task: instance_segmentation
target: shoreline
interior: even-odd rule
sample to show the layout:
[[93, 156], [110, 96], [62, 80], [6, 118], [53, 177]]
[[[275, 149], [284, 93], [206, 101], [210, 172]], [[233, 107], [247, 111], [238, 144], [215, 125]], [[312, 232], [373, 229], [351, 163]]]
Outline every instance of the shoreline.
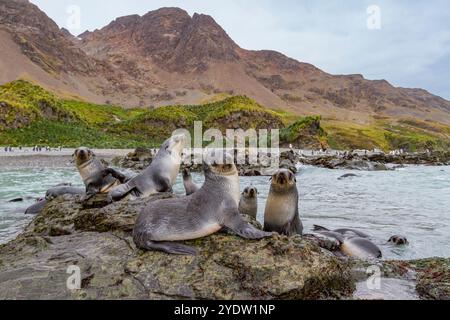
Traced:
[[[74, 167], [73, 163], [71, 162], [74, 149], [65, 149], [54, 151], [48, 151], [34, 152], [27, 149], [22, 151], [16, 150], [12, 152], [5, 152], [3, 147], [0, 152], [0, 168], [5, 169], [36, 168], [69, 168]], [[124, 157], [134, 150], [124, 149], [92, 149], [97, 156], [98, 157], [107, 161], [111, 161], [114, 157]]]

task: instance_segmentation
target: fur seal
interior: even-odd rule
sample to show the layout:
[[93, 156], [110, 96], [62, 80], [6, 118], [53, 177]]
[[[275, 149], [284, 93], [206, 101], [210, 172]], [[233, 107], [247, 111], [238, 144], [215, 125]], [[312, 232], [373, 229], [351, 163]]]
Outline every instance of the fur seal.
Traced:
[[255, 220], [257, 216], [258, 205], [257, 207], [257, 201], [258, 191], [256, 187], [250, 186], [245, 188], [241, 195], [239, 205], [239, 210], [240, 214], [247, 215], [253, 217]]
[[404, 245], [408, 245], [409, 243], [406, 237], [399, 235], [394, 235], [396, 236], [392, 236], [388, 241], [388, 242], [399, 246]]
[[194, 193], [199, 190], [199, 187], [193, 182], [191, 173], [190, 173], [189, 169], [184, 169], [182, 173], [183, 177], [183, 182], [186, 193], [187, 197], [188, 196]]
[[195, 249], [175, 242], [174, 241], [192, 240], [208, 236], [219, 231], [224, 227], [246, 239], [259, 239], [271, 236], [272, 233], [261, 231], [244, 221], [238, 210], [239, 194], [239, 178], [237, 169], [234, 163], [228, 164], [204, 163], [205, 183], [198, 191], [187, 197], [162, 200], [151, 203], [141, 211], [134, 228], [133, 237], [136, 246], [142, 249], [162, 251], [171, 254], [196, 255]]
[[266, 204], [264, 222], [264, 231], [275, 231], [281, 234], [289, 236], [297, 234], [303, 235], [303, 226], [299, 216], [298, 203], [299, 197], [296, 182], [296, 177], [292, 171], [285, 169], [281, 169], [271, 177], [272, 182]]
[[76, 149], [73, 156], [76, 166], [86, 187], [86, 193], [83, 198], [83, 200], [87, 200], [95, 195], [99, 193], [108, 193], [113, 188], [126, 180], [125, 176], [114, 169], [108, 168], [99, 160], [96, 158], [94, 153], [88, 148], [82, 147]]
[[45, 198], [37, 199], [36, 203], [32, 205], [26, 209], [25, 214], [30, 215], [35, 215], [39, 214], [48, 202], [60, 196], [68, 194], [73, 195], [78, 195], [82, 196], [85, 194], [85, 190], [82, 188], [71, 187], [71, 184], [61, 184], [58, 186], [54, 187], [47, 190]]
[[180, 169], [181, 159], [182, 152], [186, 143], [186, 136], [181, 134], [179, 135], [175, 135], [164, 142], [149, 167], [140, 174], [125, 183], [114, 188], [109, 192], [108, 199], [109, 202], [119, 201], [130, 194], [136, 198], [143, 197], [143, 198], [159, 192], [171, 192]]
[[47, 204], [47, 200], [43, 199], [40, 199], [34, 204], [27, 208], [25, 212], [26, 215], [36, 215], [40, 213], [46, 205]]
[[[338, 229], [334, 231], [331, 231], [323, 227], [318, 226], [314, 226], [314, 230], [319, 234], [330, 238], [335, 239], [339, 242], [340, 246], [340, 250], [344, 255], [357, 258], [364, 259], [376, 259], [382, 257], [382, 253], [379, 247], [369, 240], [367, 234], [351, 229]], [[360, 236], [357, 235], [359, 232]]]

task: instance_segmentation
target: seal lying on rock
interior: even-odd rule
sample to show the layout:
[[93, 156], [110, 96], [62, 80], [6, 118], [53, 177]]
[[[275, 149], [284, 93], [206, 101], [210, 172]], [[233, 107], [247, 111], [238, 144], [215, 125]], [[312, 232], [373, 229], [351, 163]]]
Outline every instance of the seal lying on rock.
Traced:
[[264, 231], [274, 231], [284, 235], [291, 236], [297, 234], [302, 235], [303, 230], [303, 226], [299, 216], [298, 204], [299, 198], [296, 183], [297, 182], [294, 173], [286, 169], [281, 169], [271, 177], [272, 181], [270, 190], [266, 204], [264, 222]]
[[257, 229], [243, 220], [238, 210], [239, 194], [239, 178], [237, 169], [234, 164], [218, 164], [214, 162], [210, 164], [204, 162], [205, 182], [201, 189], [190, 196], [181, 198], [162, 200], [151, 203], [141, 212], [136, 222], [133, 233], [134, 242], [140, 249], [162, 251], [170, 254], [195, 255], [197, 250], [173, 241], [191, 240], [205, 237], [219, 231], [225, 227], [242, 237], [248, 239], [259, 239], [273, 235]]
[[60, 196], [68, 194], [73, 195], [79, 195], [83, 196], [85, 194], [85, 190], [83, 188], [79, 188], [70, 186], [61, 186], [59, 187], [54, 187], [48, 190], [46, 193], [45, 199], [48, 200], [52, 200]]
[[245, 188], [241, 195], [239, 205], [239, 210], [240, 214], [247, 215], [255, 219], [256, 220], [258, 207], [257, 204], [258, 191], [256, 187], [250, 186]]
[[113, 169], [106, 167], [101, 161], [96, 158], [94, 153], [89, 148], [81, 147], [76, 149], [73, 156], [76, 166], [86, 187], [86, 193], [83, 198], [83, 200], [87, 200], [99, 193], [108, 193], [113, 188], [121, 183], [125, 182], [126, 178], [123, 174]]
[[182, 173], [183, 177], [183, 183], [186, 193], [187, 197], [188, 196], [194, 193], [199, 190], [199, 188], [193, 181], [192, 176], [189, 170], [190, 169], [184, 169]]
[[85, 194], [85, 190], [83, 188], [79, 188], [73, 187], [69, 184], [61, 184], [49, 189], [46, 193], [45, 198], [37, 199], [36, 203], [32, 205], [26, 209], [25, 214], [30, 215], [35, 215], [39, 214], [46, 205], [48, 201], [50, 201], [60, 196], [65, 195], [78, 195], [82, 196]]
[[47, 204], [47, 200], [43, 199], [39, 199], [36, 203], [27, 208], [25, 212], [26, 215], [36, 215], [40, 213], [46, 205]]
[[382, 253], [378, 246], [377, 246], [372, 242], [368, 239], [370, 237], [366, 234], [352, 229], [338, 229], [334, 231], [330, 231], [323, 227], [318, 226], [314, 226], [314, 231], [323, 236], [325, 236], [338, 241], [340, 245], [339, 250], [344, 254], [348, 256], [363, 259], [369, 259], [380, 258], [382, 257]]
[[108, 202], [119, 201], [130, 194], [135, 198], [142, 197], [146, 197], [159, 192], [167, 192], [172, 191], [172, 188], [176, 181], [176, 179], [180, 169], [182, 151], [186, 143], [186, 135], [174, 135], [163, 143], [160, 149], [149, 167], [140, 174], [125, 183], [114, 188], [108, 193]]

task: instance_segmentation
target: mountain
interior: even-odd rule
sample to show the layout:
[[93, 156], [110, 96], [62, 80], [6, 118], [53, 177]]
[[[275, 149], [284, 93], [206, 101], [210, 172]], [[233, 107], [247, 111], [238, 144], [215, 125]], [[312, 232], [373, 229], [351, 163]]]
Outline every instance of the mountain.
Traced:
[[369, 125], [381, 119], [390, 119], [395, 122], [407, 119], [414, 119], [450, 124], [450, 102], [421, 89], [396, 88], [385, 80], [373, 81], [364, 79], [362, 75], [331, 75], [309, 64], [300, 62], [274, 51], [253, 51], [244, 49], [234, 42], [212, 17], [200, 14], [190, 15], [180, 8], [162, 8], [141, 16], [133, 15], [118, 18], [102, 29], [84, 33], [74, 38], [65, 29], [61, 29], [37, 7], [25, 0], [1, 0], [0, 5], [0, 68], [3, 72], [0, 76], [0, 84], [20, 78], [31, 79], [61, 95], [73, 96], [97, 103], [110, 103], [133, 107], [142, 107], [211, 102], [234, 95], [246, 95], [268, 108], [283, 110], [296, 115], [322, 115], [323, 119], [335, 123], [353, 123], [361, 125]]

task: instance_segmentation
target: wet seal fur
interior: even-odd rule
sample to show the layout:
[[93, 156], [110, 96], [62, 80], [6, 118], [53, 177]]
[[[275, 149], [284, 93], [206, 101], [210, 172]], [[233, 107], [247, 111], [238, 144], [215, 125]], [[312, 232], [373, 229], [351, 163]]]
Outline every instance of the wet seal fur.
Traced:
[[94, 153], [89, 148], [81, 147], [76, 149], [73, 155], [74, 161], [79, 172], [86, 187], [86, 192], [83, 198], [84, 202], [99, 193], [108, 193], [113, 188], [126, 181], [126, 178], [123, 174], [113, 169], [106, 167], [101, 161], [97, 159]]
[[295, 174], [291, 171], [287, 169], [281, 169], [271, 177], [272, 182], [266, 204], [264, 220], [264, 231], [274, 231], [287, 236], [292, 236], [297, 234], [302, 235], [303, 231], [303, 226], [299, 215], [298, 204], [299, 198]]
[[135, 198], [144, 198], [156, 193], [163, 192], [171, 192], [180, 169], [181, 161], [181, 155], [186, 142], [186, 136], [182, 135], [174, 135], [163, 143], [157, 154], [148, 168], [135, 177], [123, 184], [113, 188], [108, 195], [108, 202], [114, 202], [119, 201], [131, 194]]
[[339, 248], [342, 253], [347, 256], [363, 259], [377, 259], [382, 258], [382, 253], [379, 247], [369, 240], [369, 236], [366, 234], [357, 230], [351, 229], [338, 229], [331, 231], [325, 227], [314, 225], [314, 231], [321, 235], [334, 239], [338, 241], [340, 246]]
[[239, 210], [240, 214], [247, 215], [253, 217], [255, 220], [257, 216], [258, 207], [257, 203], [258, 191], [256, 187], [250, 186], [245, 188], [241, 195], [239, 205]]
[[44, 199], [37, 199], [35, 203], [26, 209], [25, 214], [28, 215], [35, 215], [39, 214], [48, 202], [60, 196], [69, 194], [72, 195], [77, 195], [84, 196], [85, 192], [83, 188], [72, 187], [71, 184], [60, 184], [47, 190], [46, 194]]
[[257, 229], [243, 220], [238, 210], [239, 194], [239, 178], [237, 169], [234, 163], [226, 164], [209, 163], [204, 162], [205, 184], [196, 192], [189, 196], [181, 198], [161, 200], [152, 203], [143, 209], [136, 222], [133, 233], [133, 239], [138, 248], [146, 250], [156, 250], [172, 254], [195, 255], [197, 251], [193, 248], [176, 242], [177, 241], [192, 240], [208, 236], [219, 231], [224, 227], [232, 231], [239, 236], [248, 239], [260, 239], [273, 235]]

